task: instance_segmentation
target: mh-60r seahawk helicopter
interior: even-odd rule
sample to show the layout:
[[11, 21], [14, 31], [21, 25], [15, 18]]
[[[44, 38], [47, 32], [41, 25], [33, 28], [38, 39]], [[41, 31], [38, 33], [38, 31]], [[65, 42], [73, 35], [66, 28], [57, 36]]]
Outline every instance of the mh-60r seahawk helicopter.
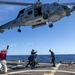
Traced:
[[[24, 6], [31, 5], [21, 10], [18, 15], [17, 18], [5, 24], [0, 26], [0, 32], [3, 33], [5, 29], [11, 29], [15, 27], [19, 27], [18, 32], [22, 32], [21, 31], [20, 27], [23, 26], [32, 26], [32, 28], [34, 28], [45, 25], [47, 21], [47, 23], [48, 23], [50, 28], [53, 27], [53, 22], [59, 21], [60, 19], [66, 16], [70, 16], [71, 14], [71, 12], [75, 11], [75, 6], [72, 7], [72, 8], [67, 5], [74, 5], [75, 3], [64, 3], [60, 4], [59, 2], [55, 2], [50, 4], [49, 3], [45, 4], [43, 4], [39, 1], [41, 0], [38, 0], [37, 2], [33, 4], [34, 3], [27, 3], [13, 2], [0, 1], [0, 4], [8, 4], [19, 5], [23, 5]], [[52, 23], [49, 23], [50, 22]]]

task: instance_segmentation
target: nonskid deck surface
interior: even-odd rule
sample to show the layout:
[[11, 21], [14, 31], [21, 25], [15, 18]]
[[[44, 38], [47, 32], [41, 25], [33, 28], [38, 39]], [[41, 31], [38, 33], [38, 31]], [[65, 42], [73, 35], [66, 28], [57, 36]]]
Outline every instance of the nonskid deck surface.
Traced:
[[5, 74], [2, 73], [4, 72], [0, 72], [0, 75], [75, 75], [75, 64], [70, 64], [66, 63], [66, 64], [57, 63], [56, 66], [57, 67], [52, 67], [52, 64], [50, 63], [39, 63], [39, 65], [35, 65], [37, 66], [33, 69], [30, 68], [30, 66], [27, 68], [26, 69], [24, 64], [22, 65], [23, 64], [18, 65], [20, 64], [16, 65], [8, 65], [8, 72]]

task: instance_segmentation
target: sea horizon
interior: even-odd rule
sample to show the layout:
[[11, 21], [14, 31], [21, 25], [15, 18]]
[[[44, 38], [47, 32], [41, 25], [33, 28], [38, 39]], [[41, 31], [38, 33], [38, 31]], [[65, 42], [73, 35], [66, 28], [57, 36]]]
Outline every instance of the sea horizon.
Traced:
[[[58, 55], [55, 55], [56, 61], [57, 62], [75, 62], [75, 54], [62, 54]], [[27, 61], [29, 56], [30, 55], [7, 55], [7, 60], [11, 60], [16, 61], [20, 60]], [[49, 54], [47, 55], [37, 55], [37, 61], [40, 62], [51, 62], [51, 59]]]
[[[75, 54], [55, 54], [55, 55], [75, 55]], [[37, 54], [37, 55], [50, 55], [50, 54]], [[25, 54], [25, 55], [30, 55], [30, 54]], [[20, 55], [20, 54], [16, 54], [16, 55]], [[15, 54], [14, 55], [11, 55], [11, 56], [14, 56]], [[10, 55], [7, 55], [7, 56], [10, 56]], [[24, 53], [23, 56], [24, 56]], [[22, 54], [21, 55], [22, 55]]]

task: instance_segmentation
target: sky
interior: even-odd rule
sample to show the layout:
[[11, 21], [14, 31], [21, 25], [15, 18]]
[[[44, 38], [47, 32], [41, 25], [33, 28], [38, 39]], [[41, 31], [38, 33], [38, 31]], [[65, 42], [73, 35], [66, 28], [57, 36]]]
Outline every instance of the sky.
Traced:
[[[61, 20], [54, 23], [52, 24], [54, 24], [53, 28], [49, 28], [49, 26], [47, 25], [41, 26], [43, 27], [38, 27], [34, 29], [31, 28], [31, 26], [21, 27], [22, 32], [21, 33], [17, 32], [18, 27], [16, 28], [14, 28], [10, 30], [5, 30], [5, 32], [4, 33], [0, 33], [0, 50], [5, 49], [7, 45], [9, 45], [9, 49], [8, 50], [7, 55], [29, 55], [32, 49], [33, 49], [38, 52], [37, 53], [38, 55], [42, 55], [46, 54], [44, 55], [50, 54], [49, 51], [49, 49], [53, 49], [51, 50], [56, 54], [75, 54], [75, 12], [74, 12], [70, 15], [72, 16], [62, 18]], [[18, 14], [21, 9], [26, 8], [26, 6], [22, 6], [8, 5], [0, 5], [0, 26], [16, 18]], [[38, 0], [16, 0], [17, 2], [35, 3]], [[42, 3], [51, 3], [56, 2], [59, 0], [41, 0]], [[74, 0], [61, 0], [58, 2], [63, 3], [74, 2]], [[9, 0], [3, 0], [6, 1], [10, 1]], [[11, 0], [12, 1], [16, 1], [14, 0], [13, 0]]]

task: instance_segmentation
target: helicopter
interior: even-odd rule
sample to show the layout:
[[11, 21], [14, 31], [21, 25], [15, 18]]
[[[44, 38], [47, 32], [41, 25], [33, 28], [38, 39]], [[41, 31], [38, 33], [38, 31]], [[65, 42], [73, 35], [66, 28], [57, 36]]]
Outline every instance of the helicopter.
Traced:
[[19, 11], [18, 16], [13, 20], [3, 25], [0, 25], [0, 33], [3, 33], [5, 29], [11, 29], [15, 27], [19, 27], [17, 31], [20, 32], [21, 32], [21, 31], [20, 27], [23, 26], [31, 26], [32, 28], [33, 29], [37, 27], [38, 27], [48, 24], [51, 29], [53, 27], [53, 23], [58, 21], [63, 18], [67, 16], [70, 16], [73, 11], [75, 11], [75, 6], [70, 7], [70, 6], [67, 5], [74, 5], [75, 3], [62, 3], [56, 2], [49, 4], [51, 3], [41, 4], [43, 3], [39, 1], [41, 0], [36, 1], [38, 2], [32, 3], [28, 3], [14, 2], [0, 1], [0, 4], [10, 4], [14, 5], [29, 6]]

